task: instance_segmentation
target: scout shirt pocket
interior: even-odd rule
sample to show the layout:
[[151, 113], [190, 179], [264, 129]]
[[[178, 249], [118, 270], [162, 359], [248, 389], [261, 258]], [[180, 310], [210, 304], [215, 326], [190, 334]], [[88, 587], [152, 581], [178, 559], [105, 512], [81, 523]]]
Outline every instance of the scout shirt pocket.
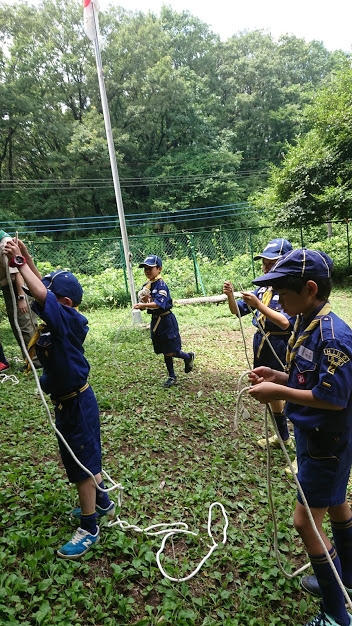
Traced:
[[308, 349], [301, 345], [295, 356], [294, 360], [294, 364], [296, 368], [296, 376], [298, 388], [311, 388], [310, 381], [312, 380], [317, 369], [317, 364], [314, 359], [314, 354], [312, 350]]

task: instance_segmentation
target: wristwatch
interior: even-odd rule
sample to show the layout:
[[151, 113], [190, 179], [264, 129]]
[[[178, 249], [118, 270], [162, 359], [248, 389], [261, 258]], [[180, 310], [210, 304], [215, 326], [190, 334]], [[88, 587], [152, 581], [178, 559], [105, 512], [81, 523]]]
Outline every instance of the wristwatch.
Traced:
[[17, 298], [18, 301], [23, 300], [25, 300], [25, 295], [18, 295]]
[[23, 266], [26, 262], [26, 258], [20, 255], [17, 255], [10, 260], [9, 265], [10, 267], [14, 268]]

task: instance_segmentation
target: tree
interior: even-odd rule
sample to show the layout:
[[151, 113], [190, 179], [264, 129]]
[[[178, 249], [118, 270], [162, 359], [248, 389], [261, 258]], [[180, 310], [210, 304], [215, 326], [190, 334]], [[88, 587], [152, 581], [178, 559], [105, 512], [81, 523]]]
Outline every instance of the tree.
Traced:
[[[159, 17], [152, 13], [132, 12], [112, 7], [100, 16], [102, 59], [113, 134], [126, 215], [226, 205], [245, 201], [253, 190], [264, 186], [270, 162], [278, 165], [298, 130], [309, 128], [310, 121], [302, 116], [303, 105], [310, 102], [313, 90], [332, 69], [346, 60], [346, 56], [329, 53], [321, 44], [287, 37], [275, 42], [271, 36], [258, 31], [236, 35], [224, 43], [202, 22], [187, 11], [179, 13], [164, 5]], [[0, 185], [4, 217], [27, 219], [114, 215], [116, 210], [93, 47], [83, 32], [82, 6], [75, 0], [44, 0], [38, 8], [20, 1], [15, 5], [0, 4], [0, 37], [3, 45], [0, 55]]]
[[232, 37], [223, 44], [218, 71], [218, 83], [217, 88], [222, 106], [218, 108], [218, 123], [226, 128], [232, 128], [234, 132], [234, 148], [243, 153], [242, 170], [259, 172], [273, 163], [278, 165], [286, 151], [288, 143], [292, 142], [301, 127], [302, 113], [303, 106], [311, 100], [314, 90], [329, 73], [343, 62], [347, 63], [346, 55], [328, 52], [321, 43], [315, 41], [307, 43], [302, 39], [285, 36], [274, 42], [272, 36], [262, 31], [243, 32]]
[[351, 214], [352, 204], [352, 137], [351, 133], [352, 121], [351, 103], [352, 87], [352, 70], [348, 67], [332, 76], [317, 94], [314, 102], [305, 109], [306, 126], [311, 129], [298, 138], [296, 145], [290, 147], [283, 161], [282, 167], [272, 169], [269, 187], [262, 193], [253, 198], [256, 205], [274, 211], [277, 222], [295, 225], [311, 223], [319, 224], [332, 219], [348, 219]]
[[[14, 7], [2, 6], [0, 12], [1, 35], [6, 51], [2, 57], [2, 74], [3, 94], [0, 127], [0, 143], [2, 147], [1, 172], [2, 186], [8, 189], [6, 212], [14, 210], [24, 217], [53, 215], [53, 205], [57, 206], [54, 214], [66, 213], [57, 184], [55, 196], [44, 185], [33, 181], [60, 180], [66, 172], [62, 168], [62, 156], [71, 137], [73, 121], [82, 119], [82, 112], [87, 106], [87, 94], [84, 82], [84, 62], [87, 44], [84, 40], [81, 11], [73, 3], [57, 2], [46, 0], [41, 9], [20, 3]], [[20, 189], [16, 181], [20, 181]]]

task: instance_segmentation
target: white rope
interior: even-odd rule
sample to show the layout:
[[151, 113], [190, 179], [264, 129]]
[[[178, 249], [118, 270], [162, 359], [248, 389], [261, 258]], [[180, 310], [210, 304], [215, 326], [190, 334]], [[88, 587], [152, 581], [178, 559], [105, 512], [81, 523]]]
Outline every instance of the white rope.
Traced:
[[[269, 411], [273, 425], [286, 461], [290, 467], [292, 475], [300, 495], [307, 514], [315, 535], [319, 542], [334, 574], [336, 580], [344, 596], [349, 607], [352, 609], [352, 601], [348, 594], [338, 573], [326, 546], [317, 528], [304, 493], [293, 467], [285, 445], [278, 431], [275, 420], [269, 405], [266, 405], [265, 418], [265, 431], [267, 455], [267, 480], [269, 503], [274, 525], [274, 547], [276, 559], [279, 569], [286, 578], [291, 579], [295, 577], [310, 566], [309, 562], [291, 574], [285, 571], [283, 567], [279, 555], [278, 544], [277, 519], [272, 494], [272, 490], [270, 470], [271, 462], [271, 454], [268, 434], [267, 411]], [[242, 395], [250, 389], [250, 387], [245, 387], [239, 393], [238, 403], [242, 402]], [[243, 373], [241, 380], [246, 373]]]
[[[223, 539], [222, 543], [225, 544], [227, 539], [228, 518], [225, 510], [222, 504], [218, 502], [214, 502], [209, 506], [208, 525], [208, 533], [213, 542], [213, 544], [207, 554], [201, 561], [195, 570], [187, 577], [178, 579], [170, 577], [163, 569], [161, 563], [160, 558], [164, 550], [166, 542], [173, 535], [182, 533], [197, 536], [197, 533], [188, 530], [188, 525], [183, 522], [177, 522], [166, 524], [156, 524], [143, 529], [124, 521], [119, 518], [108, 523], [110, 527], [117, 525], [123, 530], [133, 530], [151, 536], [165, 535], [156, 556], [156, 560], [161, 574], [170, 580], [177, 582], [182, 582], [190, 579], [195, 576], [219, 544], [214, 541], [211, 531], [212, 510], [214, 506], [220, 506], [225, 522], [223, 530]], [[54, 432], [60, 439], [78, 466], [91, 477], [97, 489], [102, 492], [108, 493], [118, 489], [118, 500], [117, 504], [121, 509], [123, 487], [120, 483], [116, 483], [103, 468], [101, 472], [104, 476], [112, 485], [110, 488], [101, 488], [98, 484], [92, 472], [81, 463], [74, 453], [61, 433], [57, 428], [53, 419], [47, 402], [44, 396], [36, 370], [23, 340], [21, 330], [18, 324], [15, 298], [13, 288], [11, 284], [15, 323], [20, 335], [22, 346], [34, 375], [37, 388], [43, 405], [48, 416], [49, 422]], [[8, 280], [10, 280], [9, 272], [7, 263], [6, 267], [8, 276]], [[2, 374], [7, 379], [12, 377]]]
[[163, 568], [161, 564], [161, 556], [165, 548], [166, 542], [176, 534], [185, 534], [194, 536], [198, 536], [198, 533], [188, 530], [188, 525], [183, 522], [176, 522], [169, 524], [164, 523], [152, 525], [143, 529], [137, 526], [128, 524], [127, 522], [118, 518], [108, 523], [108, 527], [117, 525], [124, 530], [133, 530], [136, 532], [143, 533], [149, 536], [156, 536], [164, 534], [162, 542], [156, 556], [157, 565], [163, 576], [169, 580], [175, 582], [184, 582], [194, 577], [200, 570], [204, 564], [210, 557], [219, 544], [214, 540], [211, 528], [212, 524], [212, 511], [215, 506], [220, 508], [225, 521], [222, 532], [223, 538], [221, 543], [225, 545], [227, 538], [228, 518], [224, 506], [219, 502], [215, 502], [210, 505], [208, 515], [208, 536], [213, 542], [204, 558], [200, 562], [193, 572], [187, 576], [180, 578], [171, 577]]
[[4, 382], [10, 381], [14, 384], [18, 384], [19, 382], [18, 378], [14, 375], [8, 375], [5, 373], [0, 373], [0, 383], [6, 383]]
[[[269, 338], [265, 332], [265, 330], [261, 323], [260, 319], [256, 316], [254, 309], [248, 304], [247, 305], [247, 306], [252, 315], [253, 319], [255, 319], [257, 324], [257, 327], [259, 331], [268, 345], [274, 356], [275, 357], [282, 368], [283, 372], [285, 370], [285, 366], [280, 359], [272, 345], [269, 339]], [[245, 291], [241, 285], [240, 286], [241, 291]], [[236, 302], [237, 311], [238, 307]], [[246, 350], [246, 345], [245, 347], [245, 352]], [[247, 360], [248, 362], [248, 358], [247, 356]]]
[[249, 412], [245, 413], [246, 410], [243, 403], [243, 399], [244, 391], [248, 391], [249, 387], [246, 387], [241, 390], [241, 387], [243, 379], [246, 375], [247, 376], [253, 369], [243, 372], [239, 379], [237, 386], [237, 395], [238, 393], [235, 411], [234, 413], [233, 430], [234, 433], [238, 433], [239, 428], [238, 423], [239, 425], [239, 416], [245, 417], [249, 417]]
[[242, 321], [242, 317], [240, 312], [236, 298], [234, 298], [237, 313], [237, 317], [239, 321], [240, 328], [245, 354], [248, 366], [251, 368], [252, 367], [248, 354], [246, 342], [243, 325]]

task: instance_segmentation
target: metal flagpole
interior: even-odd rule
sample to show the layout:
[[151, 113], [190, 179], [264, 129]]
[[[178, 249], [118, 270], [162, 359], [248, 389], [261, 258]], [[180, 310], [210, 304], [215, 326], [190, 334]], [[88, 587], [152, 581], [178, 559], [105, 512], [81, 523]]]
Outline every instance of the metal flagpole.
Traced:
[[141, 312], [137, 309], [133, 309], [133, 305], [137, 302], [132, 269], [132, 255], [129, 249], [129, 245], [127, 233], [120, 185], [114, 145], [111, 126], [110, 115], [107, 100], [102, 64], [99, 41], [99, 25], [97, 12], [99, 9], [98, 0], [83, 0], [84, 16], [84, 27], [87, 35], [94, 45], [101, 100], [107, 139], [111, 167], [121, 232], [125, 259], [130, 289], [132, 308], [132, 321], [136, 324], [142, 324]]

